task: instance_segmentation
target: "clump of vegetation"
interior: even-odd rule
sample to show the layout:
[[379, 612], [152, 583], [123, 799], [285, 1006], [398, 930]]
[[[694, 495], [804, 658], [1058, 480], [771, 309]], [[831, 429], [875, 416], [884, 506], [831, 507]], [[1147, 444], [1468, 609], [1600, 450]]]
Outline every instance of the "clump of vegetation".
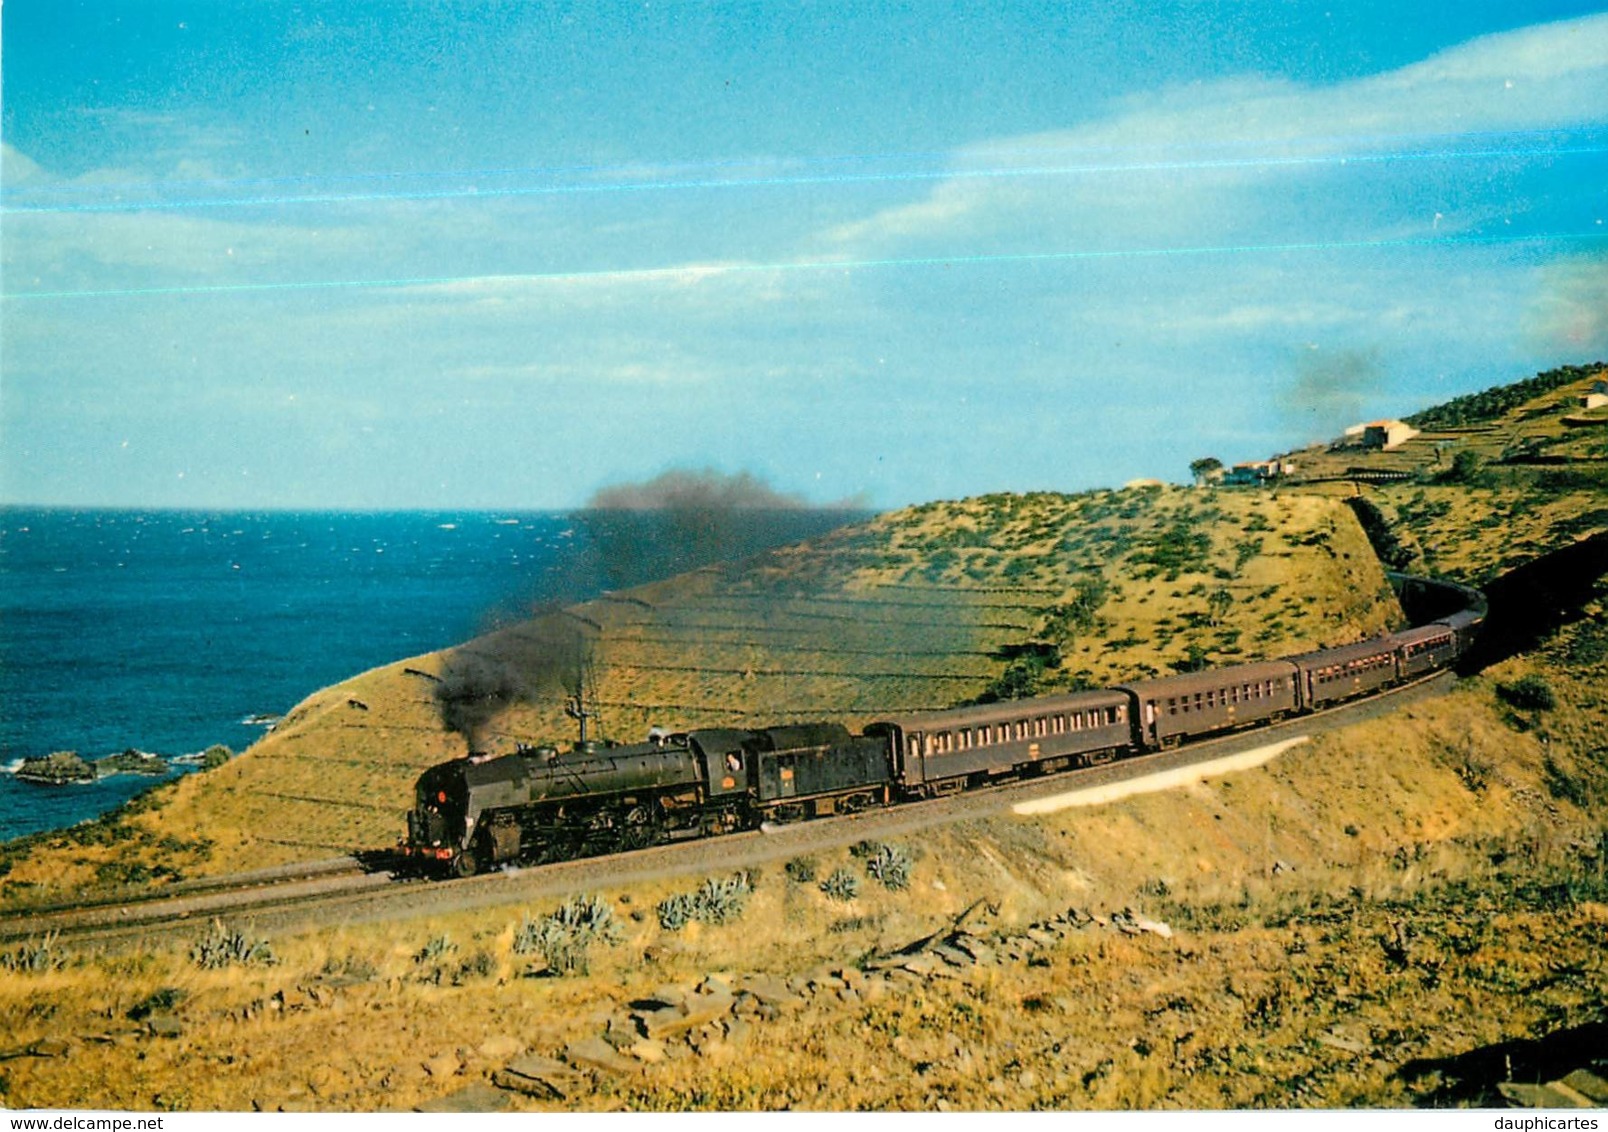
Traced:
[[154, 1015], [171, 1012], [187, 998], [187, 992], [179, 988], [171, 987], [161, 987], [133, 1006], [127, 1012], [127, 1018], [136, 1021], [142, 1021]]
[[228, 746], [221, 744], [216, 744], [208, 748], [203, 752], [201, 767], [203, 771], [214, 769], [227, 763], [233, 756], [233, 752]]
[[752, 891], [752, 877], [744, 871], [722, 880], [713, 878], [706, 879], [697, 890], [672, 896], [659, 904], [656, 909], [660, 924], [666, 931], [678, 931], [693, 921], [716, 925], [733, 922], [742, 915]]
[[840, 902], [850, 902], [860, 894], [861, 882], [858, 876], [845, 867], [838, 867], [819, 884], [821, 891], [830, 899]]
[[445, 934], [431, 938], [420, 951], [413, 956], [414, 964], [425, 965], [439, 962], [456, 949], [456, 945]]
[[1556, 708], [1556, 696], [1550, 684], [1542, 677], [1532, 674], [1510, 682], [1497, 683], [1495, 691], [1498, 697], [1515, 709], [1530, 711], [1547, 711]]
[[438, 985], [448, 976], [447, 960], [450, 955], [458, 949], [446, 934], [431, 938], [413, 957], [414, 964], [425, 969], [418, 977], [421, 981]]
[[58, 933], [51, 932], [37, 940], [31, 939], [25, 941], [10, 951], [0, 953], [0, 970], [4, 970], [22, 973], [35, 973], [57, 970], [67, 966], [69, 957], [65, 951], [57, 946]]
[[319, 972], [320, 977], [338, 983], [361, 983], [374, 979], [378, 974], [378, 970], [372, 962], [360, 956], [350, 955], [337, 961], [333, 956], [327, 959]]
[[515, 954], [537, 956], [555, 973], [589, 973], [589, 951], [596, 944], [612, 946], [624, 940], [625, 929], [617, 917], [611, 904], [598, 893], [568, 898], [556, 911], [535, 920], [527, 914], [515, 934], [512, 947]]
[[1456, 398], [1405, 418], [1405, 422], [1419, 429], [1439, 430], [1464, 426], [1494, 419], [1525, 403], [1570, 383], [1590, 376], [1603, 367], [1601, 362], [1583, 366], [1566, 366], [1539, 373], [1534, 377], [1511, 384]]
[[250, 937], [238, 929], [230, 930], [220, 920], [214, 920], [212, 932], [195, 943], [190, 950], [190, 958], [198, 967], [208, 970], [222, 969], [234, 965], [271, 964], [276, 961], [268, 940]]
[[1150, 565], [1168, 581], [1175, 581], [1181, 573], [1205, 571], [1208, 564], [1207, 559], [1212, 547], [1210, 534], [1196, 528], [1187, 518], [1181, 518], [1149, 540], [1142, 551], [1134, 556], [1134, 563]]
[[805, 884], [813, 882], [817, 875], [817, 862], [813, 857], [806, 856], [790, 859], [784, 866], [784, 872], [788, 879], [796, 883]]
[[912, 862], [909, 852], [901, 846], [877, 842], [873, 851], [865, 857], [866, 874], [881, 883], [886, 889], [898, 891], [909, 888]]
[[1042, 693], [1046, 673], [1059, 668], [1062, 660], [1060, 651], [1056, 646], [1036, 642], [1018, 646], [1006, 646], [1000, 653], [1011, 658], [1003, 673], [993, 679], [975, 699], [975, 703], [984, 704], [1033, 696]]
[[496, 961], [490, 952], [480, 948], [460, 963], [454, 977], [454, 983], [458, 984], [473, 978], [489, 978], [496, 970]]
[[1473, 486], [1489, 485], [1490, 477], [1486, 468], [1484, 459], [1476, 452], [1470, 449], [1461, 449], [1455, 453], [1450, 466], [1435, 477], [1437, 482]]

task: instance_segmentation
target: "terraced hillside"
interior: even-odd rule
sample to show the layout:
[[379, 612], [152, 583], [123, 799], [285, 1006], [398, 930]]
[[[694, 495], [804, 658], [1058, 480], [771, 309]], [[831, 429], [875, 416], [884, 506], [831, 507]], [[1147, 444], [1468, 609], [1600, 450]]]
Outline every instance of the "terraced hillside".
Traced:
[[1362, 494], [1378, 508], [1400, 545], [1384, 551], [1395, 566], [1481, 584], [1513, 568], [1608, 529], [1608, 407], [1584, 408], [1585, 394], [1608, 378], [1608, 367], [1598, 365], [1565, 367], [1427, 410], [1408, 419], [1424, 431], [1391, 451], [1317, 447], [1285, 455], [1298, 468], [1289, 489], [1340, 495]]
[[749, 560], [617, 593], [474, 640], [456, 649], [398, 662], [315, 694], [295, 709], [273, 733], [231, 764], [184, 781], [138, 813], [24, 846], [3, 882], [4, 900], [35, 900], [66, 887], [230, 870], [395, 843], [418, 771], [469, 749], [508, 750], [517, 742], [568, 742], [577, 732], [565, 701], [583, 688], [593, 734], [635, 740], [653, 724], [672, 728], [830, 718], [858, 726], [886, 712], [1076, 686], [1296, 651], [1357, 638], [1396, 624], [1401, 615], [1365, 536], [1348, 507], [1327, 498], [1150, 487], [1076, 495], [995, 496], [915, 507]]

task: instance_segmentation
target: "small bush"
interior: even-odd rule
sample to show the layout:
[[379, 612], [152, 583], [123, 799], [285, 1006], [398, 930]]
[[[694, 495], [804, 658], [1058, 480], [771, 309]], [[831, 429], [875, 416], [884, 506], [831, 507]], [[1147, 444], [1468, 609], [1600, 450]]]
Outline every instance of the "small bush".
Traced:
[[267, 939], [254, 939], [237, 930], [230, 930], [220, 921], [214, 919], [212, 933], [198, 941], [191, 948], [190, 957], [200, 968], [210, 970], [221, 969], [236, 964], [271, 964], [276, 961]]
[[0, 969], [22, 973], [33, 973], [59, 970], [67, 965], [68, 955], [57, 946], [58, 933], [49, 933], [38, 940], [29, 939], [11, 951], [0, 954]]
[[1556, 697], [1551, 687], [1544, 678], [1531, 674], [1510, 682], [1498, 683], [1495, 690], [1499, 698], [1515, 709], [1535, 711], [1550, 710], [1556, 708]]
[[865, 866], [867, 874], [888, 889], [897, 891], [909, 888], [912, 863], [910, 855], [903, 847], [887, 844], [879, 844], [874, 853], [867, 857]]
[[372, 962], [359, 956], [350, 955], [340, 960], [331, 957], [326, 960], [319, 973], [321, 978], [337, 982], [347, 982], [356, 983], [370, 981], [378, 975], [378, 970]]
[[554, 912], [539, 919], [532, 919], [528, 914], [514, 935], [513, 950], [518, 955], [535, 955], [544, 961], [548, 969], [557, 973], [589, 973], [589, 950], [596, 944], [615, 945], [624, 938], [625, 930], [610, 904], [598, 894], [569, 898]]
[[416, 964], [423, 965], [439, 962], [456, 949], [456, 945], [452, 943], [449, 937], [443, 935], [431, 938], [419, 952], [415, 953], [413, 959]]
[[806, 856], [788, 860], [784, 867], [784, 871], [789, 880], [801, 884], [812, 883], [817, 877], [817, 861], [812, 857]]
[[830, 899], [841, 902], [851, 901], [858, 896], [861, 888], [860, 879], [847, 868], [839, 867], [820, 883], [820, 890]]
[[486, 950], [477, 950], [459, 965], [454, 982], [461, 983], [473, 978], [488, 978], [496, 972], [496, 959]]
[[127, 1013], [128, 1018], [135, 1021], [141, 1021], [155, 1014], [170, 1012], [187, 998], [187, 993], [180, 988], [162, 987], [129, 1009]]
[[724, 924], [734, 921], [740, 917], [752, 892], [752, 879], [748, 873], [738, 873], [724, 880], [706, 879], [697, 891], [675, 895], [660, 903], [656, 910], [661, 926], [667, 931], [679, 931], [689, 923], [695, 921], [711, 924]]

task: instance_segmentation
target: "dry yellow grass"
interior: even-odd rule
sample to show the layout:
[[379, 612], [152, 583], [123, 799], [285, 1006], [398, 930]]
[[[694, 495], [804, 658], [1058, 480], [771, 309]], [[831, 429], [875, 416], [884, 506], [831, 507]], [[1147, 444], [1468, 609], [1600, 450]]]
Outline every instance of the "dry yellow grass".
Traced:
[[[979, 899], [988, 905], [974, 931], [1011, 930], [1071, 905], [1106, 913], [1130, 905], [1173, 926], [1172, 941], [1091, 929], [1043, 950], [1032, 963], [1000, 962], [953, 980], [914, 980], [874, 1001], [842, 1001], [830, 993], [761, 1027], [734, 1050], [719, 1044], [592, 1085], [564, 1103], [517, 1099], [518, 1108], [683, 1109], [1167, 1108], [1410, 1104], [1436, 1082], [1402, 1072], [1415, 1059], [1445, 1057], [1490, 1042], [1598, 1019], [1607, 983], [1602, 861], [1581, 850], [1596, 843], [1608, 782], [1590, 757], [1608, 731], [1594, 685], [1545, 660], [1518, 661], [1394, 719], [1365, 724], [1296, 749], [1267, 767], [1180, 791], [1034, 819], [1003, 816], [922, 834], [908, 891], [868, 884], [846, 905], [767, 867], [738, 923], [664, 932], [652, 907], [694, 879], [665, 881], [606, 894], [628, 932], [619, 946], [596, 949], [590, 976], [534, 979], [510, 945], [525, 905], [382, 926], [333, 928], [272, 941], [278, 964], [200, 972], [180, 950], [81, 958], [63, 971], [0, 981], [0, 1025], [19, 1044], [56, 1037], [74, 1042], [68, 1058], [20, 1058], [2, 1066], [10, 1105], [120, 1107], [402, 1109], [483, 1079], [508, 1056], [498, 1038], [546, 1055], [601, 1032], [606, 1019], [659, 986], [713, 974], [842, 967], [930, 932]], [[1492, 690], [1526, 672], [1543, 672], [1562, 702], [1538, 719], [1516, 716]], [[178, 989], [181, 1037], [133, 1035], [128, 1009], [166, 987]], [[453, 941], [439, 985], [415, 955], [439, 935]], [[818, 855], [817, 874], [856, 863], [842, 850]], [[324, 971], [371, 972], [367, 981], [332, 987]]]

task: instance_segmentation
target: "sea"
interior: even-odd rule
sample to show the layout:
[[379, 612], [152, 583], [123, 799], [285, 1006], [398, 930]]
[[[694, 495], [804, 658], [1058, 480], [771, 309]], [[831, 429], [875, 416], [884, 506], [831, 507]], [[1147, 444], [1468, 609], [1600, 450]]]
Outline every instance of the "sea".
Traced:
[[805, 539], [866, 516], [861, 510], [732, 506], [706, 500], [642, 511], [510, 512], [238, 512], [87, 510], [0, 507], [0, 841], [73, 825], [112, 810], [161, 779], [125, 774], [76, 785], [47, 785], [15, 778], [24, 759], [67, 749], [90, 761], [132, 749], [168, 760], [167, 779], [195, 769], [182, 761], [220, 743], [240, 753], [310, 693], [371, 668], [451, 646], [549, 607]]
[[[272, 722], [312, 692], [369, 668], [452, 645], [520, 617], [572, 585], [579, 541], [572, 516], [549, 513], [229, 513], [0, 508], [0, 770], [0, 840], [71, 825], [106, 812], [160, 780], [125, 774], [80, 785], [42, 785], [15, 778], [23, 759], [69, 749], [90, 760], [133, 748], [172, 759], [224, 743], [237, 753], [261, 737]], [[171, 763], [167, 778], [187, 772], [183, 764]]]

